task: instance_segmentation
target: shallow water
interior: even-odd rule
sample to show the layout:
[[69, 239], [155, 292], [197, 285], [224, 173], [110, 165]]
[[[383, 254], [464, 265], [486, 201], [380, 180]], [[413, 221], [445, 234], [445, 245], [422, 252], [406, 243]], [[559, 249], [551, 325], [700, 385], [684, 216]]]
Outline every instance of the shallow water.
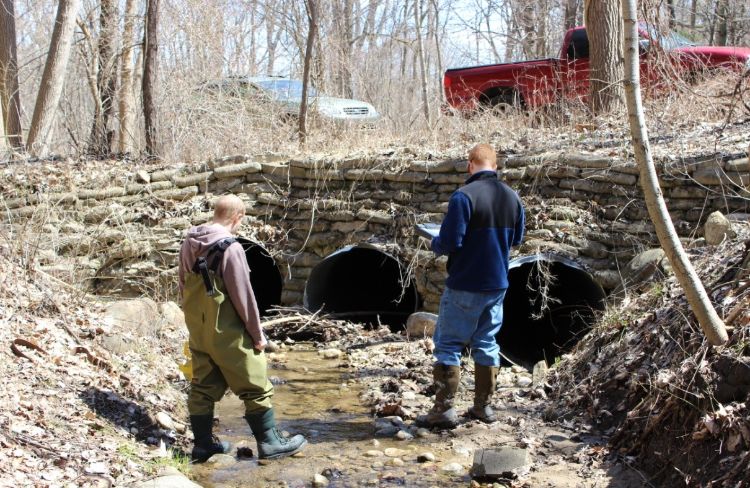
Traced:
[[[373, 445], [374, 433], [373, 421], [368, 409], [360, 405], [358, 396], [360, 392], [356, 384], [349, 381], [344, 359], [325, 360], [312, 349], [287, 352], [288, 362], [271, 364], [269, 376], [278, 378], [283, 382], [276, 385], [274, 399], [277, 420], [281, 428], [292, 434], [300, 433], [306, 436], [309, 443], [301, 456], [259, 463], [256, 458], [231, 462], [225, 466], [208, 464], [192, 466], [193, 479], [204, 487], [267, 486], [311, 486], [314, 475], [327, 471], [331, 487], [370, 486], [467, 486], [468, 477], [442, 474], [435, 463], [419, 464], [416, 460], [418, 454], [431, 448], [421, 439], [408, 442], [389, 439], [378, 439], [379, 445]], [[232, 443], [233, 447], [246, 446], [256, 451], [255, 442], [243, 418], [244, 410], [243, 403], [233, 395], [229, 395], [217, 405], [216, 414], [221, 423], [215, 434]], [[369, 457], [364, 453], [371, 450], [382, 451], [389, 447], [396, 447], [407, 451], [399, 458], [404, 461], [404, 466], [391, 466], [387, 456]]]

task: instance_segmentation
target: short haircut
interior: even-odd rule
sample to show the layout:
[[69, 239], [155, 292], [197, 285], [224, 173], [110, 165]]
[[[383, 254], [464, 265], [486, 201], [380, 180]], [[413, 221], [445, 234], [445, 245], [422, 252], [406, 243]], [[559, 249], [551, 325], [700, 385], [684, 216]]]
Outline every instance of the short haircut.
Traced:
[[238, 214], [244, 215], [245, 211], [245, 204], [238, 196], [230, 194], [219, 197], [214, 201], [214, 209], [213, 220], [219, 222], [227, 222]]
[[469, 160], [478, 163], [485, 165], [497, 166], [497, 159], [495, 150], [490, 144], [476, 144], [469, 152], [468, 156]]

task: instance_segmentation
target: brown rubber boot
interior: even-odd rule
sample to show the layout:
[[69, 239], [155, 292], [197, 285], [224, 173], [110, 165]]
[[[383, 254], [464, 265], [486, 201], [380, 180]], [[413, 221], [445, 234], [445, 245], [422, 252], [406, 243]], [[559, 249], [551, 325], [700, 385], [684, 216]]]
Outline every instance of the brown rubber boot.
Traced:
[[458, 415], [453, 407], [454, 398], [458, 388], [460, 377], [460, 367], [440, 364], [435, 364], [433, 368], [433, 374], [434, 382], [437, 388], [435, 396], [435, 404], [428, 414], [417, 417], [416, 423], [417, 427], [431, 428], [454, 429], [458, 424]]
[[492, 397], [496, 388], [496, 378], [499, 368], [479, 365], [475, 365], [475, 385], [474, 404], [468, 411], [468, 415], [485, 423], [490, 423], [495, 422], [497, 418], [490, 405]]

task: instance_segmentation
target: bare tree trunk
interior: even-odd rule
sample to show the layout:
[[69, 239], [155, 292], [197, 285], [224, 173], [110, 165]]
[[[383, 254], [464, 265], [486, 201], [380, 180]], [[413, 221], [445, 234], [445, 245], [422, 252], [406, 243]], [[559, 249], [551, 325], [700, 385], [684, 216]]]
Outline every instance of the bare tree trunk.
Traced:
[[[5, 131], [3, 120], [3, 116], [0, 116], [0, 156], [4, 156], [4, 151], [10, 147], [8, 143], [8, 136]], [[0, 104], [0, 109], [2, 109], [2, 104]]]
[[317, 35], [318, 21], [317, 0], [305, 0], [305, 4], [307, 8], [308, 24], [308, 30], [303, 69], [303, 78], [302, 97], [300, 105], [298, 132], [300, 144], [305, 144], [307, 135], [307, 128], [308, 90], [310, 82], [310, 73], [312, 61], [313, 49]]
[[110, 154], [112, 149], [112, 137], [109, 128], [109, 123], [113, 109], [116, 90], [116, 59], [117, 33], [119, 25], [119, 18], [116, 0], [100, 0], [100, 23], [96, 61], [98, 67], [97, 72], [97, 90], [98, 98], [94, 101], [96, 106], [88, 150], [89, 154], [105, 155]]
[[137, 7], [136, 0], [126, 0], [120, 77], [119, 104], [118, 108], [119, 124], [119, 135], [118, 146], [119, 152], [123, 154], [133, 152], [135, 145], [134, 131], [135, 111], [135, 104], [133, 88], [134, 35], [135, 21], [137, 13]]
[[520, 21], [517, 23], [520, 25], [523, 36], [522, 39], [522, 46], [524, 53], [525, 59], [531, 59], [535, 56], [537, 37], [536, 31], [535, 8], [536, 0], [523, 0], [519, 6], [519, 14]]
[[692, 0], [690, 12], [690, 23], [691, 29], [695, 29], [696, 25], [697, 9], [697, 4], [698, 0]]
[[676, 24], [676, 14], [675, 9], [674, 0], [667, 0], [668, 20], [668, 25], [671, 30]]
[[564, 21], [564, 27], [566, 30], [575, 27], [578, 23], [578, 13], [580, 8], [581, 2], [580, 0], [566, 0], [565, 6]]
[[154, 89], [157, 76], [158, 38], [159, 0], [148, 0], [146, 18], [146, 28], [144, 32], [144, 63], [142, 83], [142, 96], [145, 128], [146, 152], [149, 156], [159, 157], [161, 153], [158, 138], [156, 115], [156, 109], [154, 97]]
[[276, 48], [278, 44], [282, 30], [276, 26], [276, 21], [274, 17], [269, 14], [275, 8], [276, 2], [266, 2], [266, 9], [265, 21], [266, 33], [267, 65], [266, 72], [267, 75], [273, 75], [273, 71], [275, 66], [276, 56]]
[[688, 302], [708, 340], [713, 345], [721, 345], [726, 343], [728, 338], [724, 323], [715, 311], [701, 282], [685, 253], [670, 217], [662, 194], [652, 157], [643, 112], [640, 89], [640, 80], [637, 15], [635, 0], [623, 0], [623, 17], [625, 25], [625, 56], [627, 60], [625, 67], [626, 76], [625, 81], [630, 128], [635, 156], [640, 170], [640, 180], [649, 214], [654, 224], [659, 241], [666, 254], [678, 280], [685, 292]]
[[36, 156], [44, 156], [48, 150], [47, 146], [48, 140], [64, 84], [66, 70], [69, 59], [73, 37], [76, 17], [81, 0], [59, 0], [56, 18], [51, 39], [50, 46], [37, 97], [27, 142], [27, 146], [30, 153]]
[[440, 24], [439, 9], [438, 0], [431, 0], [434, 12], [434, 30], [433, 34], [436, 53], [437, 71], [438, 75], [437, 82], [437, 92], [439, 93], [441, 103], [445, 101], [445, 94], [442, 88], [443, 64], [441, 45]]
[[622, 55], [622, 18], [620, 12], [620, 0], [586, 0], [585, 7], [585, 20], [590, 46], [590, 64], [591, 68], [590, 83], [591, 107], [594, 113], [606, 113], [622, 107], [624, 101], [622, 83], [624, 63]]
[[423, 113], [428, 125], [431, 125], [427, 81], [425, 60], [422, 36], [422, 15], [421, 0], [415, 0], [415, 23], [417, 46], [417, 60], [419, 67], [420, 82], [421, 88]]
[[14, 0], [0, 0], [0, 107], [2, 111], [3, 124], [9, 145], [18, 149], [23, 148], [23, 140], [21, 123], [20, 119], [21, 107], [18, 79], [17, 47], [14, 5]]
[[352, 98], [353, 94], [352, 85], [351, 67], [352, 63], [352, 50], [354, 42], [353, 35], [353, 0], [343, 0], [343, 7], [338, 20], [340, 51], [341, 58], [338, 64], [338, 77], [339, 93], [346, 98]]
[[716, 45], [721, 46], [726, 46], [728, 38], [728, 31], [729, 15], [728, 0], [718, 0], [716, 6], [715, 14], [716, 30]]

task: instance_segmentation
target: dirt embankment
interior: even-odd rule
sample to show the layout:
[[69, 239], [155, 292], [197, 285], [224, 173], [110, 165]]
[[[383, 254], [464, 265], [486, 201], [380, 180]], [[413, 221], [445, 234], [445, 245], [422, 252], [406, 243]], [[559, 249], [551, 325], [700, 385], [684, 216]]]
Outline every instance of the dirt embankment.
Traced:
[[0, 486], [119, 486], [149, 477], [164, 466], [185, 467], [165, 449], [185, 426], [178, 422], [169, 425], [167, 418], [182, 419], [183, 394], [177, 389], [182, 385], [176, 361], [181, 351], [183, 331], [166, 324], [148, 338], [134, 330], [119, 339], [129, 345], [112, 354], [100, 342], [111, 331], [102, 314], [104, 306], [71, 287], [43, 274], [27, 269], [22, 253], [2, 246], [0, 253], [0, 374], [4, 381], [0, 382]]
[[550, 417], [575, 418], [609, 436], [612, 453], [643, 470], [655, 486], [747, 486], [750, 457], [750, 274], [750, 234], [744, 226], [739, 238], [714, 246], [691, 250], [691, 257], [714, 304], [727, 325], [730, 339], [726, 346], [714, 348], [708, 345], [674, 277], [643, 285], [640, 290], [632, 290], [624, 302], [608, 311], [599, 325], [578, 345], [577, 350], [556, 367], [551, 398], [562, 412], [548, 411]]

